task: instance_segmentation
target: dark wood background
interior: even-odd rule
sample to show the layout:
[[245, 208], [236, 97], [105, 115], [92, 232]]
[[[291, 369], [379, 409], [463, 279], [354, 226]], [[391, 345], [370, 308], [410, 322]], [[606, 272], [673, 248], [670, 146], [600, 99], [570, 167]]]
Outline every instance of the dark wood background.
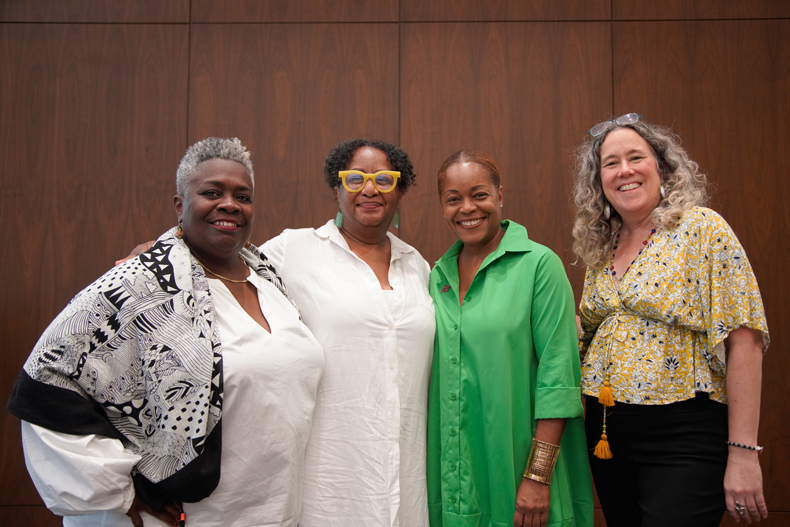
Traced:
[[[503, 170], [506, 216], [526, 225], [532, 238], [554, 249], [564, 260], [578, 297], [584, 270], [572, 264], [569, 198], [572, 153], [593, 123], [634, 110], [653, 122], [672, 126], [716, 186], [712, 207], [724, 214], [747, 250], [760, 283], [771, 329], [772, 345], [765, 359], [760, 441], [767, 446], [762, 461], [770, 517], [764, 526], [790, 526], [790, 447], [787, 439], [790, 399], [787, 317], [790, 313], [788, 270], [790, 139], [790, 3], [785, 0], [497, 0], [225, 0], [1, 0], [0, 5], [0, 224], [4, 230], [0, 298], [0, 401], [5, 401], [24, 361], [41, 332], [70, 299], [139, 242], [156, 237], [175, 222], [172, 201], [175, 169], [187, 146], [208, 135], [239, 136], [252, 152], [257, 174], [257, 219], [253, 242], [260, 243], [288, 227], [319, 226], [337, 211], [320, 172], [325, 155], [340, 140], [361, 135], [397, 142], [412, 155], [419, 181], [402, 202], [400, 235], [432, 262], [454, 241], [442, 221], [436, 193], [435, 171], [448, 154], [465, 147], [492, 154]], [[58, 525], [60, 521], [43, 507], [23, 465], [18, 420], [0, 413], [0, 525]]]

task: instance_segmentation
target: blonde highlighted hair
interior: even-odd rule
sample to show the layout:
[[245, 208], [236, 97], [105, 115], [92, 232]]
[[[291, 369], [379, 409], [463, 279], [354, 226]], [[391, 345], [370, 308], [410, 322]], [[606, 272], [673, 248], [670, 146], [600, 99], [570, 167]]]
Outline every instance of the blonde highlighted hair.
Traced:
[[610, 206], [611, 216], [606, 219], [605, 210], [608, 203], [603, 192], [600, 175], [601, 163], [600, 152], [602, 144], [610, 132], [619, 128], [630, 128], [640, 135], [649, 145], [658, 165], [658, 169], [665, 195], [652, 213], [652, 221], [658, 228], [673, 226], [686, 211], [696, 206], [706, 205], [708, 199], [706, 175], [701, 172], [697, 163], [690, 159], [678, 136], [669, 128], [647, 124], [640, 119], [637, 123], [622, 125], [612, 122], [606, 130], [596, 137], [588, 139], [576, 152], [576, 163], [572, 195], [575, 209], [575, 219], [573, 229], [573, 249], [577, 256], [589, 267], [599, 269], [605, 264], [608, 257], [608, 247], [612, 234], [620, 228], [622, 221], [616, 210]]

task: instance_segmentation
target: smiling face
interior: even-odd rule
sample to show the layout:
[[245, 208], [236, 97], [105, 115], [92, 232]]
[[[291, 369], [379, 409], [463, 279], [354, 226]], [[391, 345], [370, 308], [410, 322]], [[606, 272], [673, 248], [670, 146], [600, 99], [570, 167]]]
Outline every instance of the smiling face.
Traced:
[[188, 184], [183, 196], [174, 196], [174, 205], [187, 243], [198, 258], [205, 263], [215, 262], [222, 263], [232, 262], [249, 239], [251, 233], [254, 217], [252, 181], [244, 166], [236, 162], [222, 159], [212, 159], [199, 164], [194, 179]]
[[[343, 217], [343, 230], [352, 231], [361, 228], [388, 228], [397, 209], [401, 195], [399, 187], [387, 193], [380, 193], [375, 187], [371, 180], [367, 180], [361, 191], [357, 192], [349, 192], [341, 185], [334, 189]], [[384, 152], [375, 148], [366, 146], [358, 149], [349, 161], [346, 170], [357, 170], [367, 173], [372, 174], [382, 170], [393, 170]]]
[[600, 174], [603, 191], [606, 198], [626, 223], [638, 223], [645, 219], [660, 202], [660, 191], [661, 181], [655, 156], [647, 142], [636, 132], [629, 128], [618, 128], [608, 134], [601, 146], [600, 154], [601, 160], [601, 169]]
[[485, 168], [474, 162], [462, 161], [448, 167], [443, 177], [440, 198], [444, 216], [451, 230], [467, 247], [482, 247], [497, 241], [501, 228], [503, 196], [503, 188], [493, 183], [491, 176]]

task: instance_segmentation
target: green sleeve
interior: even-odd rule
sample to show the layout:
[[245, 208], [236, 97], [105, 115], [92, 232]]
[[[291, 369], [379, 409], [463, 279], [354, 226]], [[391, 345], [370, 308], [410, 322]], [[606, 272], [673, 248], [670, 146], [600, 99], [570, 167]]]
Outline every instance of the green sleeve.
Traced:
[[539, 261], [535, 276], [535, 283], [533, 295], [531, 327], [538, 363], [535, 402], [535, 419], [578, 417], [582, 415], [581, 395], [580, 388], [581, 376], [576, 329], [573, 293], [561, 261], [557, 255], [548, 251]]

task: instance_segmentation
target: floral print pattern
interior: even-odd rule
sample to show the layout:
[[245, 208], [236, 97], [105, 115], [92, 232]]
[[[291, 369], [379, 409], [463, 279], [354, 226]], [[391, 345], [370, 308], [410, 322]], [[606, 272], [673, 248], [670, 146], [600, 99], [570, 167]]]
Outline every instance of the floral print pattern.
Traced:
[[596, 270], [588, 268], [580, 307], [583, 334], [580, 338], [580, 352], [583, 358], [582, 375], [582, 392], [598, 396], [605, 380], [609, 382], [615, 401], [636, 404], [667, 404], [692, 398], [697, 391], [709, 393], [713, 400], [726, 403], [726, 354], [724, 341], [731, 331], [743, 325], [763, 332], [763, 350], [768, 349], [769, 337], [765, 314], [757, 282], [743, 248], [730, 227], [720, 215], [708, 208], [696, 207], [686, 212], [674, 227], [658, 230], [623, 278], [619, 287], [615, 286], [608, 266]]

